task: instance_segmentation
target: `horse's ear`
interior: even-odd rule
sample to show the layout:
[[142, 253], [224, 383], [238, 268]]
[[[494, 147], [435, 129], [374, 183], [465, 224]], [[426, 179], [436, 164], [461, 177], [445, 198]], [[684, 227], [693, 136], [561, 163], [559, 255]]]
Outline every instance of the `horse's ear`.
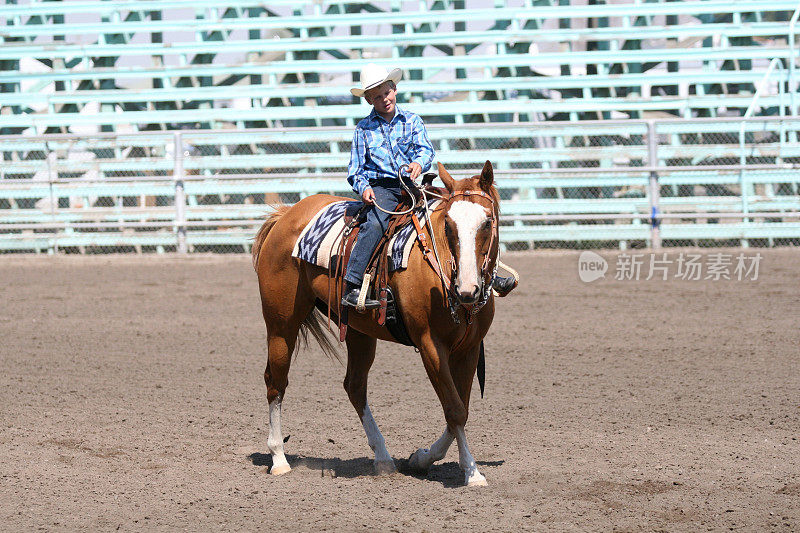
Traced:
[[493, 182], [493, 168], [491, 163], [488, 159], [484, 164], [479, 180], [479, 185], [482, 190], [489, 192], [491, 189]]
[[438, 167], [439, 177], [444, 184], [447, 190], [451, 193], [454, 191], [454, 185], [455, 181], [440, 162], [437, 162]]

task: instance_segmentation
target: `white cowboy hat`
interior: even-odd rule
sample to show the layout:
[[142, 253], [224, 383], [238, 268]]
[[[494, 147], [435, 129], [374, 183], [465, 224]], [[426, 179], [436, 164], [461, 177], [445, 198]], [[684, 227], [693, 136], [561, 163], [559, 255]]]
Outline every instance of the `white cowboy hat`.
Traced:
[[361, 88], [354, 87], [350, 89], [351, 94], [357, 97], [362, 97], [367, 90], [378, 86], [387, 81], [391, 81], [396, 84], [402, 77], [402, 71], [398, 68], [393, 69], [391, 72], [387, 72], [385, 68], [373, 63], [369, 63], [362, 69], [360, 78]]

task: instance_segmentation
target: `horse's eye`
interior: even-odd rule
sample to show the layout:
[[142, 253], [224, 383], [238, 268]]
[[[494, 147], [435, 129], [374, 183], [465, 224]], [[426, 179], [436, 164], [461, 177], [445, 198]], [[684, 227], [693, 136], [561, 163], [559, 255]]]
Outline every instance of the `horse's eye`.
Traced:
[[487, 219], [483, 222], [481, 230], [486, 230], [490, 229], [491, 225], [491, 220], [489, 219]]

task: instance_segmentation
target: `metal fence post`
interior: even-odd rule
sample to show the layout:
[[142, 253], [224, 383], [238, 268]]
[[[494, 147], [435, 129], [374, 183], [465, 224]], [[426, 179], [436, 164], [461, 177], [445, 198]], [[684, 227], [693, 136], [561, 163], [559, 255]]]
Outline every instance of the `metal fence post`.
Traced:
[[186, 216], [185, 212], [186, 202], [186, 197], [184, 185], [184, 153], [181, 133], [177, 131], [174, 135], [174, 161], [173, 178], [175, 182], [175, 224], [177, 240], [177, 252], [183, 254], [187, 254], [186, 231]]
[[[48, 141], [45, 141], [45, 160], [47, 167], [47, 175], [49, 191], [49, 203], [51, 223], [55, 224], [57, 220], [56, 213], [58, 206], [58, 201], [54, 189], [54, 181], [59, 177], [52, 161], [53, 158], [57, 157], [56, 152], [51, 149]], [[53, 235], [47, 250], [47, 255], [52, 255], [58, 253], [58, 232], [56, 231]]]
[[800, 5], [794, 12], [791, 18], [789, 28], [789, 35], [788, 37], [790, 54], [789, 61], [789, 72], [788, 87], [790, 94], [791, 104], [790, 115], [794, 116], [797, 114], [796, 97], [797, 88], [795, 78], [795, 62], [796, 58], [795, 51], [795, 26], [800, 15]]
[[660, 186], [658, 180], [658, 173], [656, 169], [658, 165], [657, 149], [656, 126], [654, 120], [647, 120], [648, 166], [652, 167], [649, 173], [649, 196], [651, 232], [651, 248], [658, 251], [661, 247], [660, 224]]

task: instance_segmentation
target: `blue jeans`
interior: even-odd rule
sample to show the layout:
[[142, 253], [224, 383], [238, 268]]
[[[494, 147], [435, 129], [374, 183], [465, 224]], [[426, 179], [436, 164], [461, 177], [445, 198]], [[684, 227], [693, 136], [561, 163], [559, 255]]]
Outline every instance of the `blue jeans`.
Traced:
[[[360, 287], [369, 261], [380, 239], [386, 230], [391, 216], [371, 206], [367, 211], [366, 220], [362, 222], [348, 262], [345, 280]], [[375, 202], [384, 209], [394, 211], [401, 199], [402, 189], [396, 179], [374, 181], [370, 185], [375, 194]]]

